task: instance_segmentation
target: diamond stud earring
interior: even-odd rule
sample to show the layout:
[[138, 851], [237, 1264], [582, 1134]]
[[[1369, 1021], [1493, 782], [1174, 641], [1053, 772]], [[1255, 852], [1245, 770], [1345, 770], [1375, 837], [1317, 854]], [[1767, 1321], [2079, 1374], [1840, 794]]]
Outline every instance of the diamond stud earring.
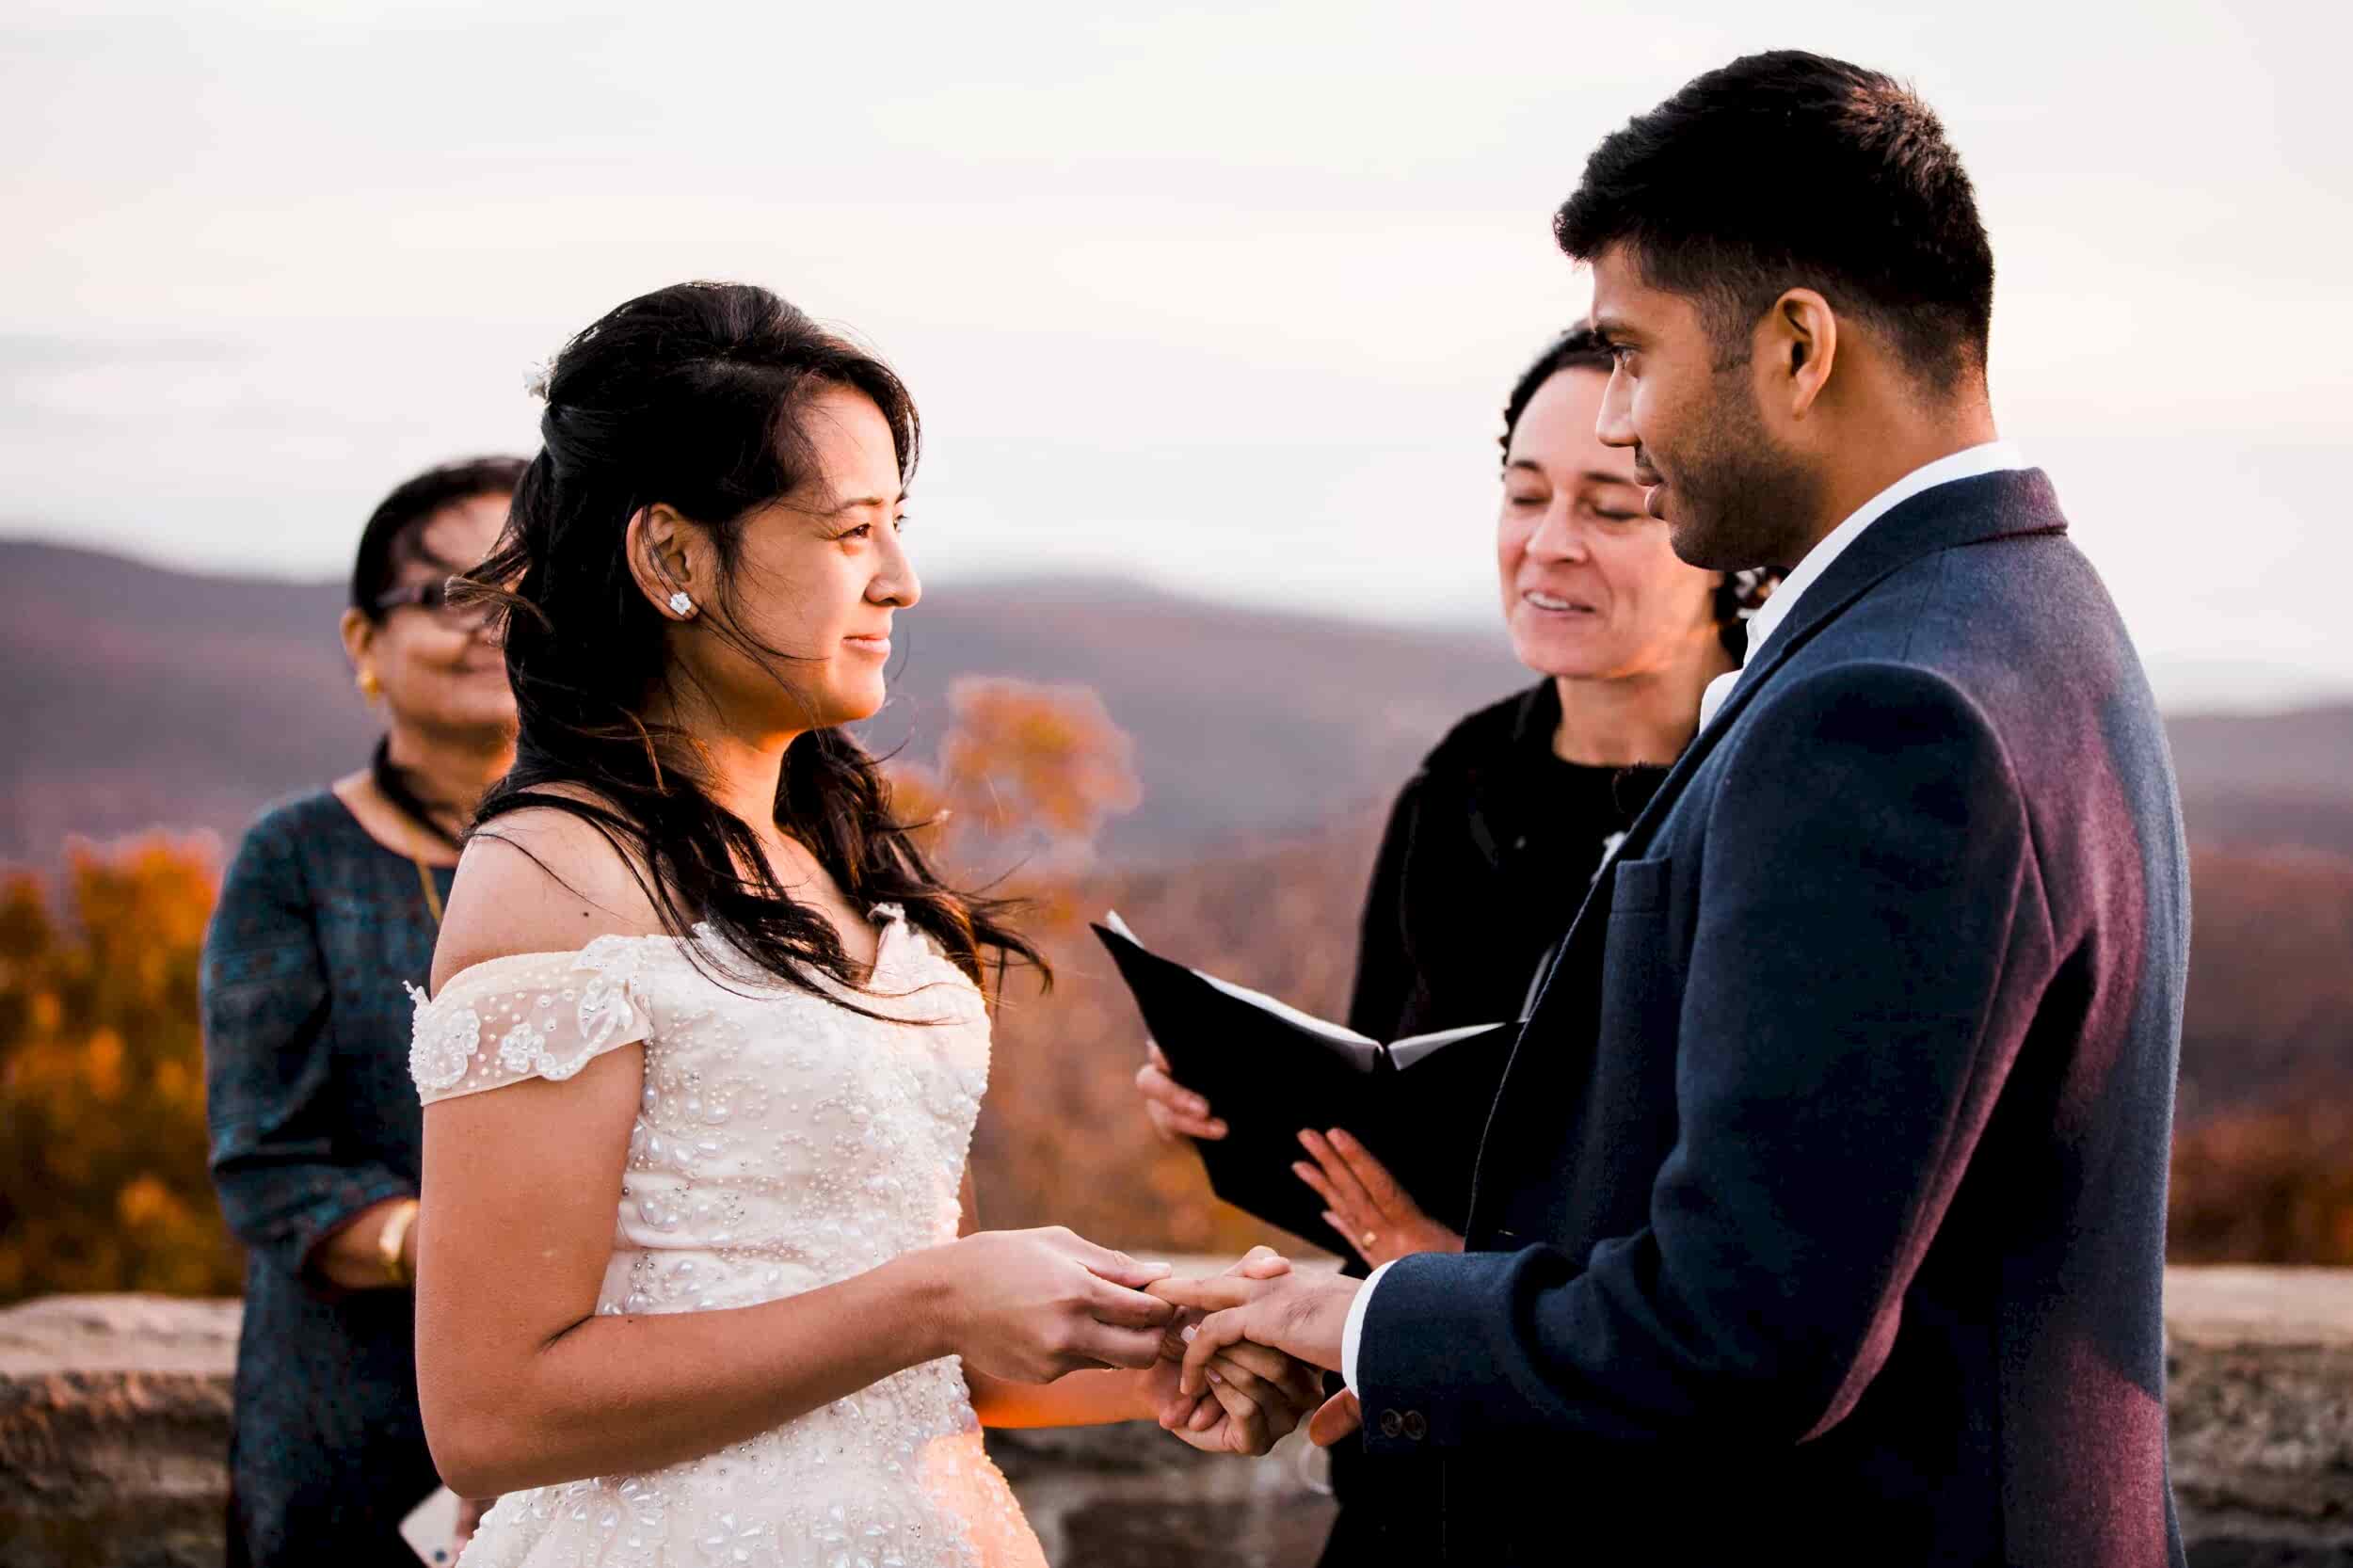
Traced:
[[696, 608], [693, 600], [683, 590], [673, 592], [668, 600], [668, 607], [676, 614], [682, 617], [690, 617], [695, 614]]

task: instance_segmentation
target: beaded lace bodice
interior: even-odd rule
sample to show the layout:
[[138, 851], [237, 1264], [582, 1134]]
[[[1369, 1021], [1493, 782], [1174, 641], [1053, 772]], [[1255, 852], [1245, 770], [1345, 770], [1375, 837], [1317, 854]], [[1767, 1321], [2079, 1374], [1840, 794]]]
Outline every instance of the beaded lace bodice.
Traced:
[[[750, 1305], [839, 1280], [957, 1234], [962, 1171], [988, 1070], [988, 1023], [981, 998], [967, 977], [885, 905], [877, 965], [859, 1004], [892, 1016], [870, 1019], [807, 990], [725, 978], [742, 964], [708, 947], [700, 961], [669, 937], [600, 937], [577, 952], [498, 958], [462, 972], [417, 1007], [410, 1066], [424, 1103], [493, 1090], [527, 1078], [568, 1079], [603, 1052], [643, 1046], [643, 1091], [631, 1139], [600, 1314], [661, 1313]], [[465, 1553], [465, 1568], [714, 1564], [920, 1568], [1042, 1564], [1042, 1556], [1001, 1478], [984, 1454], [959, 1365], [953, 1357], [917, 1366], [728, 1450], [644, 1476], [597, 1478], [505, 1497]]]

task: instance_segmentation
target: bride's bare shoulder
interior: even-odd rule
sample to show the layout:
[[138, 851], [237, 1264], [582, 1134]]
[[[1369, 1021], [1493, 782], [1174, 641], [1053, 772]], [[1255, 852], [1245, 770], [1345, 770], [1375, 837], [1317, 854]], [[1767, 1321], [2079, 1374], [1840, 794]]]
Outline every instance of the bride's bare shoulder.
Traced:
[[[633, 851], [594, 821], [557, 806], [530, 806], [496, 816], [470, 839], [461, 856], [435, 949], [430, 988], [437, 994], [446, 978], [488, 959], [521, 953], [574, 952], [598, 936], [652, 935], [664, 929]], [[602, 806], [592, 792], [570, 786], [552, 786], [535, 792]]]

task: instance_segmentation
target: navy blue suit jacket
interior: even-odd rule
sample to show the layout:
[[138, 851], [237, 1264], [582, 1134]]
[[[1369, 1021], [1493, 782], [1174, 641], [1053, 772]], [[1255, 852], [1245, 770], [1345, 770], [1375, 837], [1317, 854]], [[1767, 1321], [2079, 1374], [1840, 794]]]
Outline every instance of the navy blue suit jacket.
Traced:
[[2170, 1122], [2188, 939], [2186, 862], [2170, 760], [2145, 677], [2106, 592], [2072, 543], [2047, 478], [2033, 471], [1953, 481], [1905, 502], [1865, 530], [1801, 598], [1663, 787], [1582, 907], [1503, 1081], [1480, 1159], [1465, 1256], [1416, 1256], [1394, 1266], [1370, 1302], [1356, 1368], [1370, 1447], [1444, 1455], [1448, 1560], [1559, 1562], [1628, 1544], [1653, 1561], [1720, 1561], [1786, 1551], [1813, 1562], [2017, 1564], [2079, 1568], [2182, 1562], [2168, 1472], [2161, 1289]]

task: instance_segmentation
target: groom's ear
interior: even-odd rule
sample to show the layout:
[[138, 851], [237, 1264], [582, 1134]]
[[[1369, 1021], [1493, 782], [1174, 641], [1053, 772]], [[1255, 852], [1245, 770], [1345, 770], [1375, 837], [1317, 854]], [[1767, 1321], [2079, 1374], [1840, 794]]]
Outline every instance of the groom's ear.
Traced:
[[1840, 346], [1840, 322], [1826, 298], [1816, 290], [1801, 287], [1785, 290], [1758, 323], [1751, 349], [1768, 408], [1777, 408], [1793, 422], [1807, 419], [1833, 374]]

